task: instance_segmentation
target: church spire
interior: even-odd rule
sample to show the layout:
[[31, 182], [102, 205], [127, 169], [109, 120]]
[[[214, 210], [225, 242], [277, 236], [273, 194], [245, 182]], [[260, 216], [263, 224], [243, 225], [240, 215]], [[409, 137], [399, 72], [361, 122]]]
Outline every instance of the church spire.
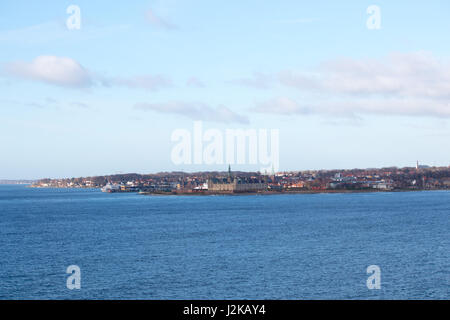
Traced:
[[228, 179], [227, 179], [230, 184], [233, 180], [232, 174], [231, 171], [231, 167], [229, 164], [228, 173]]

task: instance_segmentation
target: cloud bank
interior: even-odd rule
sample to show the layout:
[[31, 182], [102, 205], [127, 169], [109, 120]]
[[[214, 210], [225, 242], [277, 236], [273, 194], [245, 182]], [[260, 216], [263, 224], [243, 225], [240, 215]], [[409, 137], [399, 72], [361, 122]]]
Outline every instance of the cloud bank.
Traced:
[[369, 113], [396, 115], [417, 115], [450, 117], [450, 65], [448, 61], [440, 60], [425, 51], [406, 54], [395, 53], [381, 59], [339, 59], [326, 62], [320, 65], [317, 69], [307, 72], [297, 72], [290, 70], [283, 71], [277, 75], [279, 84], [287, 87], [296, 89], [301, 95], [301, 99], [284, 96], [257, 103], [252, 110], [257, 112], [279, 114], [306, 114], [323, 113], [337, 115], [349, 115]]
[[428, 53], [422, 52], [407, 54], [394, 53], [383, 59], [360, 60], [348, 59], [340, 59], [323, 63], [315, 73], [294, 73], [290, 71], [282, 72], [279, 76], [280, 82], [285, 85], [297, 88], [301, 90], [309, 90], [314, 89], [331, 93], [359, 95], [374, 95], [435, 98], [450, 98], [450, 66], [448, 62], [438, 60]]

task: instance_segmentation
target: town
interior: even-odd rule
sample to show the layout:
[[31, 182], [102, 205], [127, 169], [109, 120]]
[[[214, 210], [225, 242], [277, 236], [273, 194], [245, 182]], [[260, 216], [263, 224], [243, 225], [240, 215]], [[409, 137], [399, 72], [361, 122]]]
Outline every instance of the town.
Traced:
[[137, 174], [133, 173], [91, 177], [63, 179], [44, 179], [34, 182], [30, 187], [51, 188], [100, 188], [105, 192], [138, 192], [142, 194], [225, 194], [248, 193], [303, 193], [330, 192], [351, 192], [429, 190], [450, 189], [450, 167], [434, 167], [422, 166], [418, 164], [414, 167], [398, 168], [394, 167], [375, 169], [324, 170], [294, 171], [265, 174], [253, 172], [232, 171], [230, 166], [226, 172], [199, 172], [195, 173], [175, 172], [148, 174]]

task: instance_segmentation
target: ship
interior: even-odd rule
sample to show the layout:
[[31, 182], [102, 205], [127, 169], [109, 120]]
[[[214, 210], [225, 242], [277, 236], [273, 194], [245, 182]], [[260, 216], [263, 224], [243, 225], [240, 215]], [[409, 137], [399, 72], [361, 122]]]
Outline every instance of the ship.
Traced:
[[107, 184], [103, 187], [101, 189], [102, 192], [109, 192], [107, 193], [119, 192], [120, 190], [120, 186], [118, 185], [113, 185], [109, 183]]

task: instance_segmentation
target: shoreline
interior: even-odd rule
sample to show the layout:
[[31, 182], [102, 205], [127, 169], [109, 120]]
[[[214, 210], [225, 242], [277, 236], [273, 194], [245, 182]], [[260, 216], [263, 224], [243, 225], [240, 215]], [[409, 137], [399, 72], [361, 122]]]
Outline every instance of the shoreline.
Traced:
[[407, 189], [397, 189], [393, 190], [316, 190], [294, 191], [287, 191], [283, 192], [279, 191], [255, 192], [230, 192], [226, 193], [208, 192], [182, 192], [184, 193], [176, 192], [140, 192], [136, 194], [147, 196], [240, 196], [263, 195], [284, 195], [307, 194], [347, 194], [354, 193], [358, 194], [369, 193], [384, 193], [407, 192], [436, 191], [450, 191], [450, 189], [419, 189], [415, 190]]
[[[371, 189], [343, 190], [345, 189], [337, 190], [326, 189], [316, 190], [304, 190], [282, 191], [245, 192], [210, 192], [206, 191], [190, 192], [179, 192], [175, 191], [171, 192], [150, 192], [122, 191], [112, 192], [110, 193], [127, 194], [134, 194], [148, 196], [223, 196], [268, 195], [282, 195], [289, 194], [287, 195], [300, 194], [345, 194], [354, 193], [358, 194], [365, 193], [384, 193], [407, 192], [439, 191], [450, 191], [450, 188], [438, 188], [434, 189], [393, 189], [389, 190]], [[29, 185], [22, 185], [28, 188], [45, 189], [70, 189], [74, 190], [81, 189], [99, 190], [99, 187], [75, 187], [35, 186], [27, 184]]]

